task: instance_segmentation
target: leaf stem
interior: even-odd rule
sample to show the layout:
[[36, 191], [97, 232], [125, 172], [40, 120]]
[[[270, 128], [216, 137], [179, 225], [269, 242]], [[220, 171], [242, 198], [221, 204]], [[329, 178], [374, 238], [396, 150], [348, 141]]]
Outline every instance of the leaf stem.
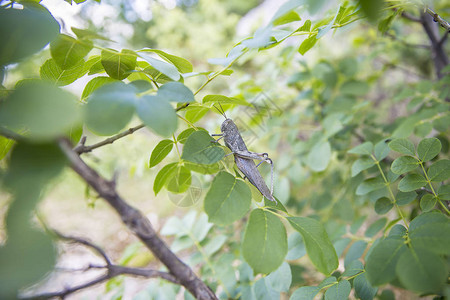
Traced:
[[408, 223], [407, 222], [397, 203], [396, 198], [392, 191], [390, 184], [390, 183], [387, 179], [380, 165], [380, 163], [376, 157], [372, 154], [371, 153], [371, 157], [375, 162], [380, 173], [392, 199], [392, 203], [393, 203], [399, 215], [403, 221], [407, 229], [409, 229]]

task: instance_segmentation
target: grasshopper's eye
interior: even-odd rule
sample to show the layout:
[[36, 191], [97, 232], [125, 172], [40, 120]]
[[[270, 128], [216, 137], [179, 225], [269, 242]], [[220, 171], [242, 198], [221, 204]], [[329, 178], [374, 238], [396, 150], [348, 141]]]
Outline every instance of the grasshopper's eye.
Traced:
[[268, 157], [268, 153], [264, 153], [262, 154], [263, 158], [267, 159]]

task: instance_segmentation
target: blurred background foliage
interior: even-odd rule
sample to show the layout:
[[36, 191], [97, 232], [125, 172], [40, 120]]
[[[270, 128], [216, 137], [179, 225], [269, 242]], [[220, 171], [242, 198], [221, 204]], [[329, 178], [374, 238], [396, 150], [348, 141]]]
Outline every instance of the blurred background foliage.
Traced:
[[[380, 236], [385, 235], [398, 219], [397, 211], [391, 210], [382, 216], [373, 209], [377, 200], [388, 195], [387, 189], [373, 189], [366, 193], [354, 193], [364, 180], [380, 173], [376, 165], [366, 161], [363, 167], [357, 164], [358, 157], [347, 152], [365, 141], [375, 145], [375, 153], [385, 174], [389, 173], [391, 162], [399, 156], [387, 147], [386, 138], [409, 138], [416, 146], [422, 138], [434, 136], [443, 144], [439, 159], [448, 158], [450, 118], [448, 103], [450, 81], [448, 65], [443, 77], [438, 80], [430, 52], [429, 41], [420, 24], [401, 18], [393, 9], [384, 9], [378, 18], [369, 15], [371, 22], [364, 19], [327, 33], [304, 56], [297, 52], [303, 38], [293, 37], [277, 47], [248, 53], [233, 66], [233, 75], [218, 77], [199, 94], [198, 100], [207, 94], [219, 94], [246, 100], [260, 108], [255, 110], [240, 106], [231, 109], [226, 113], [244, 128], [242, 132], [250, 150], [269, 153], [275, 164], [275, 195], [288, 209], [292, 215], [314, 217], [324, 224], [340, 258], [340, 273], [351, 261], [363, 257]], [[176, 206], [177, 196], [163, 191], [155, 198], [152, 187], [155, 177], [161, 166], [149, 169], [150, 154], [160, 138], [148, 130], [143, 130], [85, 156], [88, 163], [109, 179], [117, 172], [119, 192], [132, 204], [144, 211], [161, 234], [167, 238], [173, 250], [192, 266], [208, 284], [217, 289], [222, 298], [269, 299], [287, 298], [293, 287], [318, 285], [324, 278], [305, 257], [305, 247], [300, 234], [288, 231], [289, 240], [287, 261], [274, 273], [266, 277], [254, 277], [251, 268], [243, 261], [240, 249], [246, 218], [229, 226], [212, 226], [203, 212], [201, 201], [187, 208]], [[100, 4], [90, 1], [73, 7], [62, 1], [43, 1], [61, 24], [62, 30], [69, 33], [71, 26], [90, 29], [114, 41], [99, 41], [100, 45], [116, 48], [139, 49], [146, 47], [163, 50], [189, 60], [197, 72], [220, 69], [208, 63], [208, 59], [222, 57], [238, 42], [266, 24], [280, 5], [277, 1], [141, 1], [103, 0]], [[116, 215], [70, 170], [66, 170], [41, 192], [44, 196], [38, 207], [39, 214], [48, 226], [73, 235], [88, 237], [103, 247], [117, 261], [125, 265], [138, 266], [157, 264], [151, 254], [125, 229]], [[106, 294], [113, 298], [158, 299], [174, 298], [181, 288], [159, 280], [143, 281], [120, 277], [109, 281], [105, 286], [79, 293], [79, 297]], [[39, 68], [50, 56], [48, 48], [28, 59], [8, 67], [2, 86], [11, 90], [19, 79], [39, 77]], [[310, 10], [303, 7], [296, 11], [303, 20], [332, 20], [340, 3], [345, 8], [356, 4], [350, 1], [305, 1], [310, 3]], [[81, 267], [92, 257], [82, 248], [61, 246], [58, 261], [64, 267]], [[212, 133], [218, 133], [223, 117], [214, 112], [208, 112], [201, 121], [189, 116], [189, 111], [183, 116]], [[399, 282], [393, 282], [389, 289], [380, 288], [381, 299], [409, 299], [416, 297]], [[425, 210], [420, 204], [422, 193], [400, 208], [408, 222]], [[39, 289], [44, 290], [73, 278], [73, 274], [54, 273]], [[430, 1], [432, 7], [446, 20], [450, 20], [450, 5], [447, 0]], [[91, 75], [68, 85], [67, 89], [80, 96]], [[214, 176], [197, 174], [196, 178], [204, 194]], [[204, 82], [199, 76], [183, 80], [194, 91]], [[0, 195], [2, 216], [6, 212], [11, 196], [3, 191]], [[77, 10], [73, 18], [58, 17], [60, 11]], [[86, 131], [90, 145], [103, 139]], [[164, 162], [178, 161], [177, 151], [172, 151]], [[259, 167], [269, 183], [270, 168], [264, 165]], [[190, 126], [180, 122], [177, 134]], [[418, 14], [416, 8], [406, 6], [408, 13]], [[5, 241], [6, 233], [3, 225], [0, 238]], [[139, 121], [134, 118], [129, 125], [137, 125]], [[7, 144], [8, 140], [0, 137], [0, 143]], [[1, 160], [2, 173], [7, 161]], [[449, 54], [449, 46], [446, 42], [445, 51]]]

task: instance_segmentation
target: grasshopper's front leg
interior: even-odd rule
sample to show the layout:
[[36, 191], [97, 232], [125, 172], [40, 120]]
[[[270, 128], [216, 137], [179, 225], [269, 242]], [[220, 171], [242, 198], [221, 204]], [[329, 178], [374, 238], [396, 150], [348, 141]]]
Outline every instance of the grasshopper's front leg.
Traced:
[[220, 139], [221, 139], [225, 136], [222, 134], [213, 134], [210, 136], [215, 137], [213, 136], [218, 136], [220, 137], [216, 140], [210, 142], [218, 143]]

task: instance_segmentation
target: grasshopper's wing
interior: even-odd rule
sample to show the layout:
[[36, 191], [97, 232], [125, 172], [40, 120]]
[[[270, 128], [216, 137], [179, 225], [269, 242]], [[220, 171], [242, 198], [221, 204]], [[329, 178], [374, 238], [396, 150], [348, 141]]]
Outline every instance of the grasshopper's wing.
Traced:
[[253, 160], [240, 157], [235, 154], [235, 161], [237, 166], [242, 173], [247, 177], [251, 184], [252, 184], [260, 191], [263, 196], [272, 201], [276, 201], [272, 195], [264, 180], [256, 167], [256, 165]]

